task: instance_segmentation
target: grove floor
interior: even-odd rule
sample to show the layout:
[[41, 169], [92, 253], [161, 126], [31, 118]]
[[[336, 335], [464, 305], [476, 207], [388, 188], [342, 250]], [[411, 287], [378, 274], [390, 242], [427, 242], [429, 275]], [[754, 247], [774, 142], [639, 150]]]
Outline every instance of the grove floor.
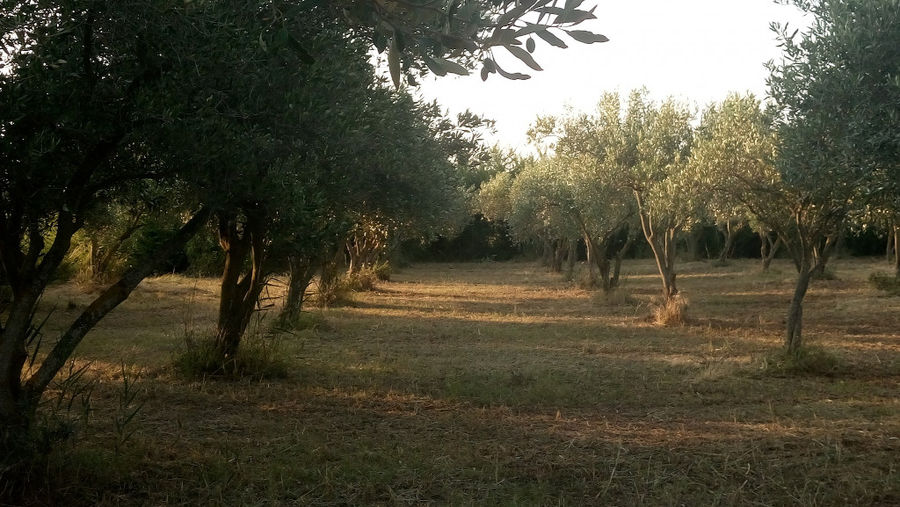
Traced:
[[[650, 261], [626, 261], [622, 294], [607, 300], [531, 263], [422, 264], [401, 270], [372, 292], [353, 294], [346, 305], [307, 315], [307, 329], [279, 334], [277, 346], [291, 367], [287, 379], [186, 379], [171, 366], [187, 335], [204, 335], [214, 323], [217, 281], [168, 276], [148, 280], [79, 347], [76, 366], [90, 362], [85, 379], [94, 379], [90, 417], [71, 441], [53, 455], [44, 482], [23, 500], [29, 504], [182, 505], [369, 505], [373, 504], [602, 505], [900, 505], [900, 297], [881, 295], [865, 281], [871, 272], [888, 268], [879, 261], [846, 259], [834, 261], [835, 279], [815, 282], [806, 300], [804, 334], [808, 344], [835, 356], [835, 368], [808, 374], [780, 370], [774, 362], [795, 275], [787, 261], [777, 261], [770, 273], [760, 274], [757, 262], [742, 259], [722, 268], [699, 262], [679, 265], [679, 285], [689, 302], [689, 320], [684, 326], [658, 327], [648, 319], [660, 284]], [[44, 310], [54, 309], [46, 335], [76, 317], [92, 297], [77, 286], [55, 286], [44, 298]], [[277, 285], [269, 293], [273, 314], [281, 300]], [[122, 371], [135, 387], [126, 391]], [[275, 319], [264, 314], [262, 329]]]

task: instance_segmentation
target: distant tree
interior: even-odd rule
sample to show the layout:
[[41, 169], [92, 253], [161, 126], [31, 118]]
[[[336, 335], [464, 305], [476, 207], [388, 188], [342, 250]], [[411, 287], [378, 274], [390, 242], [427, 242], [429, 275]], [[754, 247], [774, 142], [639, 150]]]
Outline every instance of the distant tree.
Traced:
[[[698, 186], [699, 181], [692, 172], [688, 163], [692, 142], [691, 112], [685, 106], [670, 99], [657, 106], [647, 100], [645, 90], [631, 92], [624, 118], [620, 120], [620, 134], [613, 144], [614, 150], [610, 157], [619, 172], [620, 185], [631, 190], [635, 200], [641, 228], [654, 256], [660, 276], [664, 299], [669, 300], [678, 294], [675, 266], [677, 236], [695, 217], [699, 199], [704, 197]], [[612, 104], [608, 107], [610, 120], [615, 109]]]
[[561, 271], [566, 255], [570, 250], [570, 242], [580, 237], [582, 233], [573, 213], [574, 199], [572, 188], [566, 181], [567, 169], [564, 162], [557, 158], [544, 156], [527, 164], [514, 178], [509, 189], [509, 204], [507, 222], [516, 238], [524, 242], [532, 241], [537, 243], [540, 249], [542, 263], [557, 272]]
[[776, 141], [770, 117], [761, 108], [760, 101], [751, 95], [730, 94], [722, 103], [710, 105], [704, 112], [696, 134], [690, 163], [698, 178], [711, 192], [708, 206], [719, 227], [725, 229], [727, 239], [720, 257], [723, 261], [733, 241], [735, 228], [743, 224], [748, 224], [759, 234], [762, 244], [762, 269], [766, 270], [781, 240], [771, 234], [772, 226], [764, 223], [779, 218], [775, 227], [784, 222], [781, 211], [765, 213], [764, 221], [752, 210], [766, 210], [763, 201], [767, 197], [755, 191], [760, 185], [773, 184], [781, 180], [775, 170], [775, 151]]
[[607, 292], [617, 286], [623, 257], [633, 242], [639, 228], [634, 200], [623, 184], [615, 155], [621, 147], [622, 133], [618, 95], [605, 93], [599, 102], [596, 115], [579, 114], [563, 118], [544, 117], [534, 126], [533, 131], [552, 129], [544, 134], [557, 140], [551, 145], [567, 170], [565, 182], [570, 186], [573, 197], [571, 212], [580, 229], [586, 247], [590, 282]]

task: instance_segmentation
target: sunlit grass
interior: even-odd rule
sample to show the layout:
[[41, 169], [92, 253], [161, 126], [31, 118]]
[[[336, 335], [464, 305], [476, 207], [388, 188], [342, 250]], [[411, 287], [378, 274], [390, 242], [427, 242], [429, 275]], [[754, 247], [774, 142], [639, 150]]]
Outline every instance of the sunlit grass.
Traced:
[[[31, 502], [81, 504], [394, 504], [735, 505], [890, 505], [900, 502], [900, 440], [900, 299], [885, 297], [866, 281], [880, 263], [845, 259], [835, 263], [835, 280], [814, 281], [806, 306], [804, 334], [837, 368], [803, 370], [772, 362], [780, 350], [782, 323], [793, 288], [793, 267], [778, 260], [770, 273], [760, 273], [756, 261], [732, 261], [726, 268], [686, 262], [679, 273], [679, 288], [690, 300], [690, 319], [683, 325], [661, 328], [652, 322], [652, 302], [660, 290], [651, 262], [626, 262], [623, 284], [628, 297], [612, 304], [529, 263], [426, 264], [396, 272], [370, 292], [353, 294], [348, 304], [303, 318], [315, 323], [286, 331], [279, 341], [288, 369], [286, 378], [190, 379], [176, 373], [171, 361], [188, 330], [207, 331], [215, 319], [216, 281], [170, 276], [149, 280], [87, 338], [78, 353], [98, 378], [91, 425], [50, 464], [48, 477], [70, 479], [66, 488], [40, 490]], [[117, 455], [111, 449], [117, 368], [122, 360], [139, 373], [144, 402], [129, 447]], [[45, 298], [44, 307], [59, 306], [51, 321], [58, 328], [78, 313], [65, 309], [69, 301], [82, 308], [89, 298], [70, 286], [57, 286]]]

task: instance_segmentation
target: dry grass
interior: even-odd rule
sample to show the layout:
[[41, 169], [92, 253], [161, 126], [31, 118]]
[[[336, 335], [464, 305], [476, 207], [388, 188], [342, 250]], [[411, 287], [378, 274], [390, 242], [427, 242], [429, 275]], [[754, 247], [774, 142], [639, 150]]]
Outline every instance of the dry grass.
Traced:
[[653, 320], [657, 325], [664, 326], [684, 325], [687, 321], [687, 314], [688, 302], [686, 298], [680, 294], [663, 300], [653, 305]]
[[[170, 365], [186, 329], [207, 329], [215, 316], [215, 281], [172, 277], [149, 280], [87, 338], [79, 352], [97, 378], [91, 423], [79, 438], [55, 456], [42, 477], [52, 479], [23, 500], [29, 504], [171, 505], [549, 504], [578, 505], [897, 505], [900, 501], [900, 298], [884, 296], [865, 281], [876, 262], [837, 261], [835, 280], [815, 281], [808, 296], [804, 329], [808, 342], [839, 359], [840, 369], [826, 375], [773, 367], [768, 360], [780, 347], [782, 322], [792, 290], [792, 267], [776, 262], [770, 274], [758, 274], [756, 262], [735, 261], [723, 268], [697, 263], [683, 265], [678, 280], [691, 302], [691, 321], [680, 327], [657, 327], [648, 318], [660, 286], [648, 261], [625, 264], [631, 304], [608, 304], [527, 263], [422, 265], [396, 273], [373, 292], [353, 294], [350, 305], [316, 314], [328, 323], [294, 331], [281, 341], [290, 370], [287, 379], [185, 380]], [[141, 374], [143, 405], [127, 447], [114, 453], [119, 363], [123, 359]], [[88, 299], [69, 286], [59, 286], [46, 295], [45, 306], [57, 306], [52, 326], [71, 320]]]

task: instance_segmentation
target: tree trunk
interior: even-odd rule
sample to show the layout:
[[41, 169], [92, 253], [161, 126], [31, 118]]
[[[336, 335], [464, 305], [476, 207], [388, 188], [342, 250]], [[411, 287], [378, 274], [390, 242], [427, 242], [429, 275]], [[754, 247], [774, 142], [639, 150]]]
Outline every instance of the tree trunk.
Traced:
[[635, 236], [629, 232], [626, 241], [622, 247], [616, 252], [612, 277], [610, 283], [611, 287], [614, 288], [618, 287], [619, 283], [622, 261], [634, 242]]
[[101, 256], [99, 243], [96, 237], [91, 236], [89, 243], [89, 253], [90, 275], [92, 280], [98, 280], [100, 276], [100, 260]]
[[896, 250], [894, 243], [895, 243], [896, 233], [896, 228], [890, 221], [887, 225], [888, 232], [885, 250], [885, 261], [890, 263], [893, 262], [894, 253]]
[[667, 302], [679, 292], [676, 286], [676, 274], [674, 269], [675, 253], [675, 243], [677, 228], [670, 227], [655, 229], [650, 212], [645, 209], [640, 192], [634, 191], [638, 207], [638, 213], [645, 238], [650, 246], [661, 278], [663, 296]]
[[699, 225], [690, 230], [687, 239], [687, 258], [693, 261], [700, 261], [702, 258], [700, 252], [700, 243], [703, 238], [703, 228]]
[[345, 245], [340, 243], [331, 245], [329, 250], [325, 255], [321, 263], [320, 274], [318, 286], [319, 292], [319, 304], [322, 306], [328, 306], [332, 301], [333, 296], [339, 280], [339, 273], [344, 261], [344, 255]]
[[724, 244], [718, 258], [718, 262], [722, 263], [726, 261], [726, 259], [730, 257], [736, 235], [736, 231], [737, 227], [732, 224], [732, 220], [728, 219], [725, 223], [724, 230], [720, 225], [719, 229], [722, 233], [724, 237]]
[[568, 246], [566, 260], [566, 270], [567, 276], [570, 280], [574, 273], [575, 265], [577, 261], [578, 245], [577, 240], [568, 240]]
[[781, 238], [776, 235], [774, 238], [771, 232], [757, 232], [760, 242], [760, 255], [761, 269], [763, 272], [767, 272], [781, 242]]
[[566, 251], [567, 241], [562, 239], [558, 239], [555, 243], [551, 268], [553, 272], [558, 273], [562, 272], [563, 264]]
[[590, 288], [596, 287], [597, 283], [597, 278], [596, 269], [597, 263], [596, 259], [597, 253], [595, 244], [589, 234], [585, 232], [583, 236], [586, 248], [586, 262], [588, 269], [588, 280], [587, 282]]
[[893, 236], [894, 244], [893, 248], [895, 277], [900, 281], [900, 223], [896, 223], [893, 227]]
[[830, 235], [825, 238], [824, 244], [816, 245], [813, 249], [813, 255], [814, 265], [812, 269], [812, 275], [815, 279], [824, 276], [826, 265], [831, 255], [835, 250], [839, 237], [840, 236]]
[[16, 295], [10, 308], [7, 320], [0, 336], [0, 400], [0, 458], [14, 452], [17, 444], [22, 442], [26, 433], [36, 405], [30, 405], [24, 393], [21, 379], [23, 368], [28, 357], [27, 346], [30, 337], [34, 335], [32, 322], [38, 299], [32, 292], [28, 291]]
[[[241, 231], [238, 231], [238, 223], [236, 217], [223, 214], [219, 218], [219, 237], [226, 259], [221, 282], [220, 304], [216, 336], [216, 350], [223, 361], [233, 358], [237, 352], [242, 337], [256, 308], [259, 296], [265, 284], [262, 268], [264, 252], [264, 213], [260, 210], [249, 210]], [[250, 270], [245, 273], [243, 267], [249, 255]]]
[[776, 237], [774, 241], [772, 239], [767, 233], [762, 238], [763, 242], [761, 263], [762, 263], [762, 272], [768, 272], [770, 265], [776, 254], [780, 246], [782, 241], [780, 237]]
[[300, 314], [307, 290], [315, 273], [315, 260], [308, 258], [302, 258], [298, 256], [291, 256], [289, 259], [289, 269], [288, 291], [284, 307], [282, 312], [283, 316], [290, 320], [295, 320]]
[[551, 240], [546, 238], [542, 238], [542, 243], [541, 266], [550, 266], [552, 261], [553, 253], [553, 249]]
[[801, 271], [798, 276], [786, 323], [785, 347], [788, 354], [795, 354], [799, 352], [802, 346], [802, 327], [803, 301], [807, 292], [812, 275], [812, 271], [809, 267], [808, 263], [804, 262], [801, 265]]

